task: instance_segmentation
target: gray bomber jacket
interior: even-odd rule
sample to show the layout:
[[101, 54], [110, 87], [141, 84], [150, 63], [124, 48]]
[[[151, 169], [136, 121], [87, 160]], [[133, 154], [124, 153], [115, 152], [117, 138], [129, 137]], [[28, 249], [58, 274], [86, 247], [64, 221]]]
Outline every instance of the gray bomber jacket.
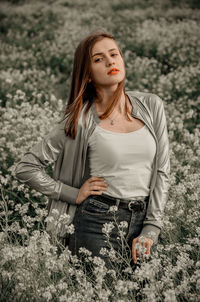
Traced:
[[[76, 138], [74, 140], [65, 135], [64, 128], [65, 120], [60, 123], [58, 122], [50, 132], [38, 143], [29, 150], [16, 165], [15, 172], [17, 179], [43, 194], [49, 197], [48, 214], [50, 216], [53, 209], [57, 209], [60, 215], [66, 213], [70, 215], [69, 223], [73, 223], [73, 220], [77, 206], [75, 202], [79, 189], [86, 180], [91, 177], [90, 173], [87, 148], [89, 136], [91, 135], [97, 124], [101, 121], [97, 115], [95, 103], [93, 103], [87, 115], [87, 127], [85, 128], [83, 124], [83, 114], [84, 106], [79, 118]], [[154, 158], [153, 172], [150, 187], [150, 197], [141, 235], [152, 238], [157, 244], [159, 234], [162, 227], [162, 218], [164, 213], [164, 209], [168, 198], [170, 167], [169, 146], [168, 133], [166, 119], [163, 102], [158, 96], [154, 94], [135, 91], [125, 91], [133, 105], [132, 115], [137, 118], [142, 120], [150, 130], [156, 142], [156, 154]], [[52, 163], [55, 163], [53, 175], [53, 179], [43, 169]], [[64, 224], [58, 234], [61, 238], [67, 236]], [[52, 227], [49, 221], [46, 229], [50, 231]]]

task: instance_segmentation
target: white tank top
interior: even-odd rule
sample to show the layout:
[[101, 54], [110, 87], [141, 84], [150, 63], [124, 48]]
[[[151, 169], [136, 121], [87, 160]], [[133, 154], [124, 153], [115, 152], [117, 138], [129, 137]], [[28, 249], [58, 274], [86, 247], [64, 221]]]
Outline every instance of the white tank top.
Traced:
[[104, 177], [108, 185], [108, 189], [103, 193], [117, 198], [130, 199], [136, 196], [148, 196], [150, 189], [150, 182], [152, 174], [153, 161], [156, 151], [156, 143], [151, 133], [146, 125], [136, 131], [125, 133], [112, 132], [97, 125], [89, 139], [89, 156], [90, 174], [91, 176]]

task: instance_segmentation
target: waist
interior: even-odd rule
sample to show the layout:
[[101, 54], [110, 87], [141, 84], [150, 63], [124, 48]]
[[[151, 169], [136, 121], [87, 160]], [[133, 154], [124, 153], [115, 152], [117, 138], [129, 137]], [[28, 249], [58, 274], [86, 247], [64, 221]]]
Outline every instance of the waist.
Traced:
[[103, 193], [100, 195], [90, 195], [95, 199], [104, 202], [111, 206], [114, 205], [127, 209], [132, 210], [140, 211], [144, 209], [149, 199], [149, 196], [137, 196], [130, 199], [124, 199], [107, 195]]

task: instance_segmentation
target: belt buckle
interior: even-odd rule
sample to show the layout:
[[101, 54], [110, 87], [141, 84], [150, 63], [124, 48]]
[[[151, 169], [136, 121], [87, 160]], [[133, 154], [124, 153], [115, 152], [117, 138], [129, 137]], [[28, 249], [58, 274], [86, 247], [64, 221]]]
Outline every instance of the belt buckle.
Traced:
[[[130, 211], [134, 209], [134, 210], [139, 211], [137, 210], [142, 210], [144, 208], [144, 204], [140, 202], [137, 200], [133, 200], [129, 202], [128, 207], [128, 208]], [[133, 206], [131, 209], [131, 205], [135, 206], [135, 209]]]

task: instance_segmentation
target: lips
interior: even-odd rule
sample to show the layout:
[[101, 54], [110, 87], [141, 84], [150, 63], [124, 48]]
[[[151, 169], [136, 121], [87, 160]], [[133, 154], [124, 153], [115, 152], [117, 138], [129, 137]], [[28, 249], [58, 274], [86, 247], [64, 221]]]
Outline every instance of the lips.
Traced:
[[106, 74], [117, 73], [119, 70], [117, 68], [113, 68]]

